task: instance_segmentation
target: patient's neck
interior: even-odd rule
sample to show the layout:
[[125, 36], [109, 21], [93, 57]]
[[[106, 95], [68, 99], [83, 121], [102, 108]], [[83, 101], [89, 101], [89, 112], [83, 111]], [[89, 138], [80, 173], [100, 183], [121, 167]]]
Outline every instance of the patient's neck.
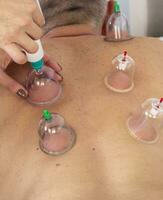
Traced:
[[45, 34], [43, 38], [47, 38], [60, 37], [69, 37], [73, 36], [88, 35], [96, 35], [100, 34], [100, 28], [97, 28], [95, 25], [91, 24], [75, 24], [73, 25], [69, 25], [58, 27], [55, 28], [51, 30], [46, 34]]

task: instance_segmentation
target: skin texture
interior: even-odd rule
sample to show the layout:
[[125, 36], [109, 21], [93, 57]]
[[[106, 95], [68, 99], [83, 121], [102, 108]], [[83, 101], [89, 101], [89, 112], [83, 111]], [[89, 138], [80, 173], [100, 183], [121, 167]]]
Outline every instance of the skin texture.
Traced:
[[58, 37], [62, 37], [66, 36], [67, 37], [71, 36], [88, 35], [99, 35], [101, 31], [101, 29], [98, 29], [95, 25], [91, 24], [79, 24], [75, 25], [76, 24], [72, 25], [68, 25], [59, 27], [57, 27], [51, 30], [46, 34], [45, 34], [43, 38], [45, 39], [49, 38]]
[[[131, 112], [147, 99], [153, 97], [161, 97], [162, 93], [163, 81], [162, 77], [163, 71], [162, 65], [163, 61], [163, 47], [162, 42], [157, 39], [149, 38], [139, 38], [123, 43], [110, 43], [104, 42], [103, 38], [99, 36], [79, 36], [77, 37], [70, 37], [49, 39], [44, 43], [44, 47], [49, 55], [56, 59], [63, 67], [63, 74], [64, 78], [62, 99], [56, 104], [49, 108], [50, 111], [60, 113], [73, 128], [77, 134], [77, 142], [73, 149], [65, 155], [58, 157], [50, 157], [40, 151], [38, 147], [38, 138], [37, 131], [39, 122], [43, 108], [31, 106], [26, 102], [17, 98], [12, 95], [4, 88], [0, 86], [0, 92], [1, 96], [0, 101], [1, 108], [0, 117], [0, 189], [1, 199], [7, 200], [83, 200], [87, 199], [92, 200], [106, 199], [113, 200], [162, 200], [163, 194], [163, 175], [162, 171], [163, 161], [163, 137], [161, 136], [159, 142], [154, 145], [147, 145], [139, 143], [130, 136], [126, 126], [126, 122]], [[111, 64], [112, 58], [127, 49], [136, 62], [135, 87], [133, 91], [122, 95], [112, 92], [105, 87], [103, 79], [111, 68]], [[22, 83], [29, 68], [28, 64], [22, 67], [12, 65], [8, 71], [12, 75]]]

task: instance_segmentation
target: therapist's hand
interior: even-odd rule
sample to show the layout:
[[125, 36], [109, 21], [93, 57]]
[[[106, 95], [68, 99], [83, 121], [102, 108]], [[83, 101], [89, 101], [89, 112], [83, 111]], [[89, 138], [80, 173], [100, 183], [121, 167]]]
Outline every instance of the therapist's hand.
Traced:
[[[26, 98], [28, 96], [28, 92], [26, 90], [23, 85], [22, 85], [11, 77], [6, 73], [6, 70], [9, 64], [12, 64], [13, 60], [11, 58], [6, 52], [1, 49], [0, 50], [0, 84], [4, 86], [9, 89], [12, 93], [16, 94], [21, 97], [24, 98]], [[62, 81], [63, 79], [63, 78], [60, 74], [62, 68], [59, 64], [55, 62], [47, 55], [46, 56], [45, 54], [44, 59], [45, 64], [51, 68], [53, 68], [56, 73], [55, 72], [55, 77], [58, 81]]]
[[44, 18], [40, 12], [35, 0], [0, 0], [0, 48], [4, 50], [16, 63], [21, 64], [25, 63], [27, 61], [25, 56], [21, 49], [23, 49], [30, 53], [33, 53], [37, 51], [38, 47], [32, 39], [40, 39], [42, 35], [42, 31], [41, 28], [44, 24], [45, 23]]

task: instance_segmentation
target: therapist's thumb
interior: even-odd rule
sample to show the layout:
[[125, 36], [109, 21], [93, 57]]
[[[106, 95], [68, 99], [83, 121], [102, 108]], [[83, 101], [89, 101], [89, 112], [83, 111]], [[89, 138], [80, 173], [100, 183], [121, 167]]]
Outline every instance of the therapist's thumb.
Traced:
[[28, 94], [27, 90], [23, 87], [25, 86], [23, 86], [15, 80], [5, 73], [6, 72], [0, 69], [0, 84], [7, 88], [13, 93], [19, 96], [19, 97], [26, 98], [27, 98]]

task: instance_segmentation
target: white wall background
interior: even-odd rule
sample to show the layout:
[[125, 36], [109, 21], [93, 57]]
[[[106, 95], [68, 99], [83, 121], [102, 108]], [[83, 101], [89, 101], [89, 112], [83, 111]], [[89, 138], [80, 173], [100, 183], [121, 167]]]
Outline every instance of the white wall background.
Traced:
[[145, 0], [140, 0], [132, 1], [134, 0], [129, 0], [129, 18], [131, 30], [131, 33], [135, 35], [147, 35], [148, 23], [147, 5], [147, 1]]
[[126, 14], [129, 20], [129, 21], [131, 32], [133, 35], [142, 36], [146, 35], [153, 36], [163, 36], [163, 0], [119, 0], [119, 3], [120, 1], [122, 11]]

